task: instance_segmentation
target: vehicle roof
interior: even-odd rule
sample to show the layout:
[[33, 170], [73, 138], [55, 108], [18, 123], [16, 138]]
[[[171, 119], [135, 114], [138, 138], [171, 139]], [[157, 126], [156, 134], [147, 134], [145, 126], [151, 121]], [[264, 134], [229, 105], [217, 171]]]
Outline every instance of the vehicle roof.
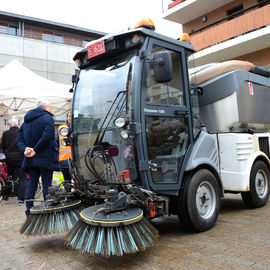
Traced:
[[[91, 43], [97, 42], [101, 40], [109, 40], [115, 37], [125, 36], [126, 35], [130, 35], [130, 33], [142, 33], [143, 35], [158, 39], [159, 40], [170, 43], [174, 45], [179, 46], [191, 52], [192, 54], [194, 51], [194, 47], [189, 42], [177, 40], [155, 32], [155, 31], [150, 30], [140, 27], [142, 28], [137, 28], [133, 30], [129, 30], [123, 31], [116, 33], [108, 34], [98, 39], [91, 41]], [[87, 48], [85, 48], [78, 52], [77, 52], [73, 58], [74, 61], [79, 55], [84, 54], [87, 52]]]
[[114, 34], [109, 34], [99, 39], [106, 39], [111, 37], [125, 35], [134, 32], [140, 32], [145, 35], [151, 37], [167, 42], [168, 42], [177, 46], [179, 46], [179, 45], [184, 48], [193, 52], [194, 52], [194, 48], [192, 44], [188, 42], [181, 42], [180, 40], [174, 39], [170, 37], [163, 35], [151, 30], [146, 29], [141, 27], [133, 30], [128, 30]]

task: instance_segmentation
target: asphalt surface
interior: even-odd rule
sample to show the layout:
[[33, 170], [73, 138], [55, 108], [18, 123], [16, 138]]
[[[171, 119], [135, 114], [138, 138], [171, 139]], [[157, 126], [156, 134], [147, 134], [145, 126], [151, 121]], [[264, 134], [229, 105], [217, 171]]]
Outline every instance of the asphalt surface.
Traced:
[[240, 195], [227, 195], [222, 200], [221, 211], [215, 227], [204, 233], [191, 233], [183, 229], [177, 217], [159, 218], [152, 222], [159, 231], [159, 239], [156, 246], [144, 252], [126, 256], [107, 259], [100, 257], [94, 257], [72, 250], [65, 246], [64, 234], [44, 237], [25, 237], [18, 232], [25, 218], [24, 214], [25, 206], [18, 206], [15, 198], [10, 198], [9, 201], [5, 201], [0, 204], [0, 270], [7, 269], [37, 270], [62, 269], [68, 270], [73, 269], [91, 269], [95, 270], [108, 269], [147, 269], [169, 269], [194, 270], [217, 269], [270, 270], [270, 201], [265, 207], [257, 209], [247, 209], [241, 199]]

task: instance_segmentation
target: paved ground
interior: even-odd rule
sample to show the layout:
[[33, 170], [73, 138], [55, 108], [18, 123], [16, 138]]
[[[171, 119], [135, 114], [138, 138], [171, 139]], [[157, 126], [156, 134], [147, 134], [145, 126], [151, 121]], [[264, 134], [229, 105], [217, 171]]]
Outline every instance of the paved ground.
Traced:
[[162, 270], [178, 269], [183, 270], [226, 269], [261, 270], [270, 269], [270, 202], [263, 208], [252, 210], [246, 208], [239, 195], [228, 195], [222, 201], [221, 213], [215, 227], [209, 231], [203, 233], [195, 234], [185, 231], [176, 218], [160, 219], [153, 222], [156, 227], [160, 232], [159, 240], [155, 247], [143, 253], [117, 258], [106, 259], [98, 257], [93, 257], [70, 250], [64, 244], [64, 235], [45, 237], [25, 237], [19, 234], [19, 229], [24, 219], [24, 206], [18, 206], [14, 198], [0, 204], [0, 270], [9, 269], [37, 270], [62, 269], [66, 270], [73, 269], [91, 269], [95, 270], [108, 269], [141, 269], [148, 270], [153, 269]]

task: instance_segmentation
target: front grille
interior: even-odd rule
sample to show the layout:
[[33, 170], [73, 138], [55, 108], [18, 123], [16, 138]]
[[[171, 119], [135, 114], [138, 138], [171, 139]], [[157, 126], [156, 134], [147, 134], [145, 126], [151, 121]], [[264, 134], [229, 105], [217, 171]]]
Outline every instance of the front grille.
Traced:
[[269, 142], [268, 137], [260, 137], [259, 140], [259, 146], [261, 151], [265, 153], [268, 157], [269, 158], [270, 158], [269, 149]]

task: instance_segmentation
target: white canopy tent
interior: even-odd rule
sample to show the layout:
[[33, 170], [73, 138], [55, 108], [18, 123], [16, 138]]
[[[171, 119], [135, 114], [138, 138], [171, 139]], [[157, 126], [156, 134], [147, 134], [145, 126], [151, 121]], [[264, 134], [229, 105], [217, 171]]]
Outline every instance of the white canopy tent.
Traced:
[[69, 91], [71, 86], [51, 81], [40, 76], [30, 70], [16, 60], [13, 60], [0, 70], [0, 102], [2, 106], [2, 110], [1, 115], [6, 114], [11, 115], [22, 116], [29, 110], [35, 108], [37, 100], [43, 98], [48, 100], [52, 107], [52, 113], [55, 115], [60, 115], [66, 112], [70, 109], [70, 106], [72, 95]]

